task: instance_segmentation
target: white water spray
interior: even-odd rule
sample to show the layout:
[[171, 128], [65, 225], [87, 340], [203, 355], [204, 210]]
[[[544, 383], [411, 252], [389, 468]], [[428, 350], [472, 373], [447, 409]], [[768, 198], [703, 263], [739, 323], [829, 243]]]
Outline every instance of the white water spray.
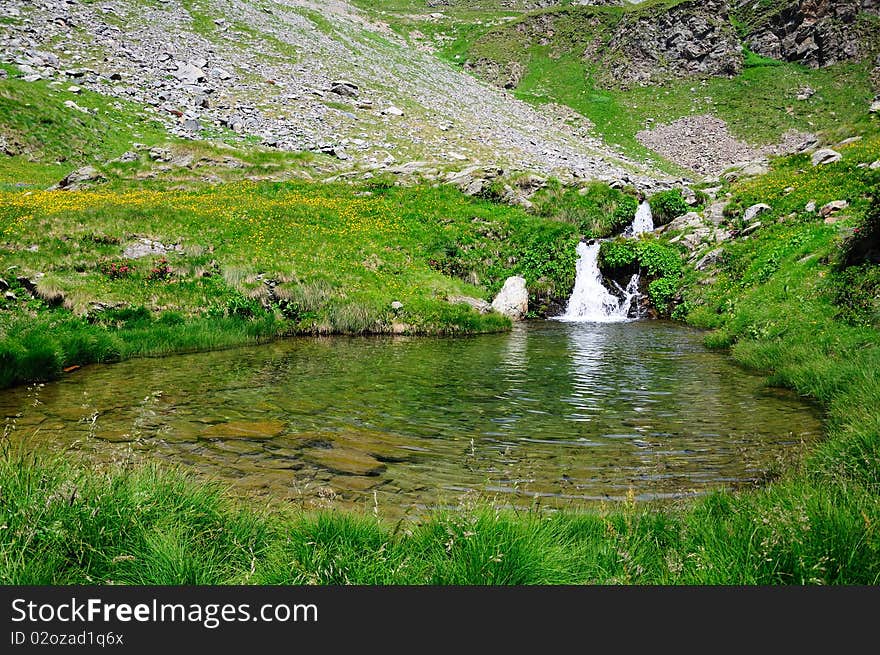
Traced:
[[[630, 311], [633, 304], [639, 297], [639, 274], [634, 274], [625, 289], [616, 284], [620, 296], [613, 294], [604, 286], [601, 272], [598, 265], [598, 258], [601, 245], [600, 240], [588, 243], [582, 242], [577, 246], [578, 260], [576, 266], [576, 279], [574, 288], [565, 312], [558, 320], [568, 322], [594, 322], [599, 323], [622, 322], [630, 320]], [[629, 238], [653, 230], [653, 221], [650, 207], [646, 201], [639, 206], [633, 222], [624, 232], [624, 236]]]
[[637, 236], [643, 233], [653, 231], [654, 227], [652, 214], [649, 202], [645, 201], [640, 204], [638, 208], [632, 224], [625, 229], [624, 236], [629, 238]]

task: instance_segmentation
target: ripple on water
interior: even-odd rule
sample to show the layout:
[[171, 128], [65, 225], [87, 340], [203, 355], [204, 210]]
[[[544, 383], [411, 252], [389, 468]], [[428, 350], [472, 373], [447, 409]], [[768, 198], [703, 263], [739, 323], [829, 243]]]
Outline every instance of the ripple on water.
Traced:
[[662, 322], [593, 325], [555, 322], [520, 324], [509, 334], [453, 339], [348, 338], [293, 339], [264, 346], [155, 360], [87, 367], [57, 383], [0, 393], [0, 412], [15, 422], [14, 438], [82, 451], [90, 457], [110, 458], [133, 452], [185, 466], [228, 481], [243, 490], [317, 506], [379, 507], [388, 516], [406, 515], [432, 507], [454, 507], [466, 495], [504, 496], [499, 506], [540, 503], [566, 507], [626, 498], [652, 499], [685, 497], [723, 486], [748, 485], [822, 432], [817, 411], [782, 390], [768, 389], [761, 378], [737, 369], [722, 355], [704, 350], [699, 332]]

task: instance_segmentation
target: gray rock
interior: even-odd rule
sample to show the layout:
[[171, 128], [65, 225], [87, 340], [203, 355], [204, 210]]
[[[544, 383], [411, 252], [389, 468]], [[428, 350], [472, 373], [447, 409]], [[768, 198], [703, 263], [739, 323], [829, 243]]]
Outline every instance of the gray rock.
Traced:
[[521, 276], [512, 276], [507, 279], [498, 294], [492, 302], [492, 308], [496, 311], [516, 321], [523, 320], [528, 312], [528, 292], [525, 278]]
[[70, 109], [81, 112], [81, 113], [90, 114], [91, 112], [89, 109], [78, 105], [78, 104], [71, 100], [64, 101], [64, 106]]
[[447, 299], [450, 304], [467, 304], [481, 314], [486, 314], [492, 311], [492, 305], [484, 300], [468, 296], [451, 296]]
[[404, 115], [404, 111], [393, 105], [382, 110], [381, 113], [384, 115], [399, 117]]
[[102, 174], [95, 168], [91, 166], [84, 166], [72, 172], [51, 188], [53, 189], [78, 190], [88, 184], [105, 180]]
[[880, 160], [876, 160], [869, 165], [869, 169], [871, 170], [875, 170], [880, 169]]
[[815, 151], [810, 159], [813, 166], [825, 165], [834, 163], [842, 159], [842, 155], [836, 151], [829, 148], [825, 148]]
[[798, 90], [796, 97], [797, 100], [801, 101], [805, 101], [812, 97], [816, 92], [812, 87], [806, 86]]
[[816, 203], [814, 200], [810, 200], [805, 206], [805, 211], [809, 213], [813, 213], [816, 211], [816, 207], [817, 207]]
[[742, 177], [757, 176], [763, 175], [769, 173], [769, 168], [766, 162], [758, 160], [737, 164], [729, 169], [722, 175], [722, 179], [727, 182], [734, 182]]
[[874, 100], [869, 107], [869, 112], [872, 113], [880, 113], [880, 100]]
[[182, 252], [183, 248], [180, 244], [166, 245], [161, 242], [147, 238], [139, 238], [137, 241], [125, 247], [122, 257], [126, 259], [136, 259], [148, 256], [163, 255], [173, 252]]
[[392, 310], [396, 311], [400, 311], [404, 307], [403, 303], [402, 303], [398, 301], [393, 301], [390, 306]]
[[694, 266], [696, 270], [703, 271], [710, 267], [717, 264], [723, 254], [723, 248], [716, 248], [703, 255]]
[[206, 73], [200, 68], [191, 63], [178, 61], [176, 64], [176, 69], [170, 73], [182, 83], [194, 85], [206, 81]]
[[149, 150], [148, 154], [151, 160], [159, 162], [170, 162], [172, 158], [172, 153], [168, 149], [157, 147], [153, 147]]
[[331, 82], [330, 91], [339, 95], [347, 97], [358, 97], [359, 93], [359, 87], [355, 83], [345, 80], [338, 80]]
[[759, 215], [772, 209], [768, 204], [760, 203], [751, 206], [746, 209], [743, 216], [743, 221], [747, 223], [751, 222]]
[[702, 226], [703, 220], [699, 213], [693, 212], [689, 212], [677, 217], [668, 224], [660, 229], [662, 231], [679, 231]]
[[827, 222], [827, 218], [850, 205], [847, 200], [835, 200], [823, 205], [819, 212], [820, 216], [825, 217]]

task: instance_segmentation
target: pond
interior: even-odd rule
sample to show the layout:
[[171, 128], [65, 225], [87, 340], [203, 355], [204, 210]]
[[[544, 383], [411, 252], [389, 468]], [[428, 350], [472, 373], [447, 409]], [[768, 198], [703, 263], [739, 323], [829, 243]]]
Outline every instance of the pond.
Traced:
[[255, 347], [86, 367], [54, 383], [14, 389], [0, 393], [0, 410], [14, 428], [11, 438], [29, 448], [64, 449], [100, 460], [157, 460], [178, 464], [229, 484], [234, 490], [297, 503], [305, 507], [358, 508], [388, 517], [417, 516], [429, 508], [454, 507], [470, 498], [489, 498], [499, 506], [579, 508], [631, 498], [645, 500], [686, 497], [722, 487], [753, 486], [821, 435], [821, 417], [815, 408], [734, 365], [726, 355], [704, 349], [700, 332], [662, 320], [604, 324], [537, 321], [519, 324], [510, 333], [461, 338], [369, 337], [296, 338]]

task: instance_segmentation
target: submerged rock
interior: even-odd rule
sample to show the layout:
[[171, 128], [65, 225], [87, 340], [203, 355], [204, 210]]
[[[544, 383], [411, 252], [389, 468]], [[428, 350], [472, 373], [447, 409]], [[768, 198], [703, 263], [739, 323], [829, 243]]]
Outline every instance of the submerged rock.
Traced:
[[492, 308], [496, 311], [516, 321], [523, 320], [528, 312], [528, 291], [526, 285], [526, 280], [521, 276], [511, 276], [505, 281], [504, 285], [492, 303]]
[[355, 449], [333, 447], [335, 448], [313, 448], [305, 451], [304, 455], [306, 459], [334, 473], [345, 475], [364, 476], [376, 476], [382, 473], [387, 466], [371, 455]]
[[270, 439], [281, 435], [287, 426], [284, 422], [275, 420], [253, 422], [237, 421], [212, 425], [201, 432], [201, 438], [235, 438], [258, 439]]

